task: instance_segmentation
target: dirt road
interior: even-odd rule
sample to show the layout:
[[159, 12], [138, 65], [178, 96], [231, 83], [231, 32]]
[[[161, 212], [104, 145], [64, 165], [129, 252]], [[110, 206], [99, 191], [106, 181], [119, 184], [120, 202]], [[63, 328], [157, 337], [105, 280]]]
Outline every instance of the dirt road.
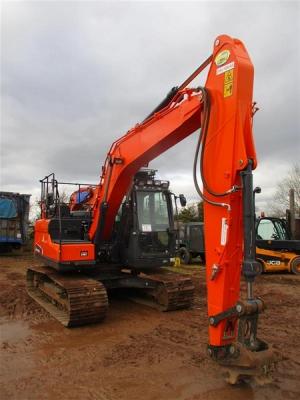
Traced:
[[232, 387], [224, 382], [220, 368], [206, 356], [207, 328], [204, 275], [204, 267], [195, 266], [186, 268], [198, 286], [194, 309], [169, 313], [162, 313], [135, 303], [119, 295], [111, 297], [109, 314], [103, 324], [69, 330], [63, 327], [31, 300], [26, 294], [24, 277], [27, 266], [34, 263], [30, 255], [0, 257], [1, 389], [1, 399], [40, 400], [65, 399], [130, 400], [204, 400], [295, 399], [300, 399], [300, 278], [292, 275], [263, 275], [257, 281], [256, 290], [267, 302], [268, 308], [261, 320], [260, 327], [261, 337], [271, 343], [280, 351], [285, 359], [278, 364], [273, 383], [263, 387], [245, 384]]

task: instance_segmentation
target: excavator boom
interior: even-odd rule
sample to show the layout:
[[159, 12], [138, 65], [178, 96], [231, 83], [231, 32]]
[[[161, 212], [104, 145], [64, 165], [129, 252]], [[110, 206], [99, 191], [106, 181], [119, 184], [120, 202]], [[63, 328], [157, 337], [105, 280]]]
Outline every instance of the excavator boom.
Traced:
[[115, 216], [123, 198], [130, 187], [134, 175], [140, 168], [146, 165], [156, 157], [194, 132], [200, 127], [202, 100], [201, 95], [198, 90], [186, 89], [179, 93], [169, 106], [145, 121], [144, 123], [133, 128], [124, 136], [113, 144], [109, 152], [103, 168], [103, 172], [99, 186], [97, 204], [94, 209], [93, 222], [89, 232], [90, 238], [96, 244], [109, 239], [113, 225]]

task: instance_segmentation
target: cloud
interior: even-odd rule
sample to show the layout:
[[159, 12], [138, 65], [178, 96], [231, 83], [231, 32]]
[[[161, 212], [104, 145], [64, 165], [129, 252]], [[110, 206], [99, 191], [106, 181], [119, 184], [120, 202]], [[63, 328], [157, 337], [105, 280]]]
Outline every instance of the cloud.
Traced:
[[[266, 188], [261, 195], [261, 204], [266, 206], [274, 191], [277, 177], [281, 177], [298, 157], [300, 149], [298, 107], [300, 100], [299, 66], [300, 52], [297, 42], [300, 33], [299, 2], [220, 2], [142, 3], [128, 2], [3, 2], [2, 7], [1, 40], [2, 57], [1, 76], [2, 83], [1, 126], [1, 189], [37, 193], [39, 179], [54, 170], [60, 179], [94, 182], [98, 182], [101, 165], [112, 142], [145, 117], [173, 86], [182, 82], [210, 53], [214, 38], [223, 32], [244, 40], [255, 66], [255, 97], [261, 110], [255, 117], [255, 140], [260, 164], [255, 176], [256, 184]], [[161, 177], [170, 179], [174, 190], [185, 193], [192, 202], [197, 198], [192, 179], [192, 164], [197, 132], [152, 162], [152, 166], [159, 169]]]

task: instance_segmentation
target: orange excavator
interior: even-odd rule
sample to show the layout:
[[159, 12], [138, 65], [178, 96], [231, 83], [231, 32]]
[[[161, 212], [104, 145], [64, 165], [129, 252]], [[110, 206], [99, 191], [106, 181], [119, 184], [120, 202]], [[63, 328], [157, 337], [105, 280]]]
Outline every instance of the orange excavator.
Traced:
[[[195, 72], [178, 87], [173, 88], [166, 97], [145, 119], [112, 144], [103, 167], [98, 186], [82, 185], [72, 194], [70, 206], [60, 202], [58, 184], [53, 174], [42, 180], [41, 217], [35, 224], [35, 254], [44, 261], [45, 267], [27, 269], [28, 293], [67, 327], [101, 321], [107, 310], [107, 288], [123, 287], [137, 289], [148, 293], [165, 310], [184, 308], [191, 304], [194, 290], [191, 279], [179, 275], [163, 273], [161, 267], [172, 261], [175, 230], [170, 221], [170, 193], [167, 182], [155, 179], [155, 171], [143, 168], [152, 160], [199, 129], [200, 133], [194, 159], [194, 180], [196, 188], [204, 203], [208, 314], [209, 318], [209, 340], [208, 351], [211, 357], [235, 371], [230, 377], [233, 383], [241, 376], [255, 375], [266, 368], [271, 356], [266, 343], [257, 338], [258, 315], [264, 310], [264, 302], [253, 294], [253, 283], [258, 270], [255, 254], [255, 228], [252, 171], [258, 166], [252, 133], [253, 116], [257, 109], [252, 99], [254, 70], [249, 56], [242, 42], [223, 34], [215, 40], [212, 55], [205, 60]], [[205, 67], [209, 67], [205, 86], [194, 88], [187, 87]], [[241, 271], [246, 282], [247, 289], [242, 301], [240, 297]], [[198, 183], [198, 168], [203, 182], [203, 192]]]

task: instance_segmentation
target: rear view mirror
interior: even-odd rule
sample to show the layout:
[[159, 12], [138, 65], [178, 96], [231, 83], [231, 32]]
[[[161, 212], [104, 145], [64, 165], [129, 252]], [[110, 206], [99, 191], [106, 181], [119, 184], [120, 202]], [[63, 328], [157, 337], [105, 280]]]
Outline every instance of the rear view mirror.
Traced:
[[179, 198], [181, 206], [184, 207], [186, 206], [187, 202], [187, 201], [184, 195], [183, 194], [179, 194]]

